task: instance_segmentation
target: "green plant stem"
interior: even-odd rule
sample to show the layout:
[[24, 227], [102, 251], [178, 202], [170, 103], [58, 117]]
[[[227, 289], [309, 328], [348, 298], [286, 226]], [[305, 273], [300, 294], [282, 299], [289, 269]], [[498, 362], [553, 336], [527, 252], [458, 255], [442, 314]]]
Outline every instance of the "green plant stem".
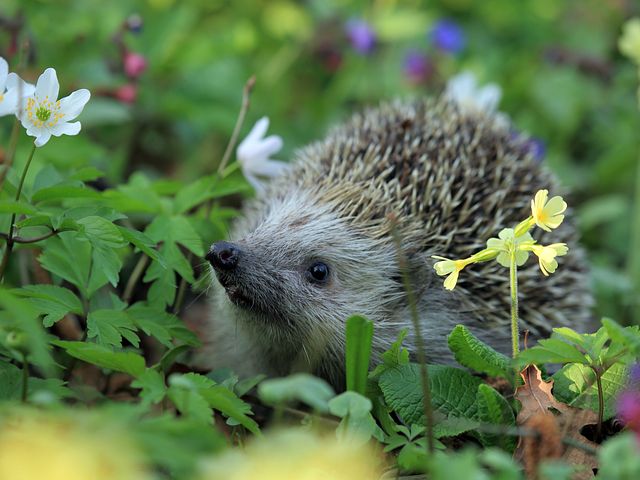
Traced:
[[[15, 242], [13, 236], [15, 226], [16, 214], [13, 212], [11, 219], [7, 237], [5, 250], [0, 265], [0, 282], [4, 282], [4, 274], [8, 264], [9, 258]], [[15, 200], [19, 201], [22, 191], [27, 173], [34, 155], [36, 149], [35, 142], [34, 144], [24, 168], [22, 174], [16, 194]]]
[[431, 455], [434, 451], [433, 412], [429, 379], [425, 349], [420, 327], [420, 320], [417, 308], [417, 303], [411, 283], [407, 262], [401, 247], [401, 241], [396, 226], [397, 222], [395, 217], [390, 217], [392, 224], [392, 235], [396, 245], [399, 267], [402, 275], [403, 283], [407, 296], [407, 300], [410, 310], [410, 314], [414, 330], [417, 357], [421, 372], [421, 383], [423, 398], [423, 405], [425, 416], [425, 421], [427, 445], [427, 455]]
[[517, 272], [516, 253], [515, 249], [511, 252], [510, 259], [510, 281], [511, 303], [511, 324], [512, 346], [512, 355], [514, 359], [519, 354], [519, 337], [518, 314], [518, 293]]
[[10, 137], [8, 150], [6, 160], [4, 165], [4, 169], [0, 173], [0, 192], [2, 190], [6, 176], [13, 163], [17, 146], [17, 142], [19, 137], [20, 129], [20, 122], [17, 117], [14, 122], [14, 123]]
[[23, 356], [23, 365], [22, 386], [21, 399], [23, 403], [26, 403], [28, 394], [28, 380], [29, 376], [28, 365], [29, 367], [28, 361], [28, 357], [26, 353], [23, 353], [22, 358]]
[[150, 259], [146, 254], [142, 253], [131, 274], [126, 285], [122, 298], [125, 303], [129, 303], [131, 299], [134, 290], [140, 278], [144, 272], [148, 264]]
[[633, 207], [632, 216], [635, 220], [633, 222], [629, 248], [628, 269], [628, 274], [631, 280], [633, 289], [632, 302], [632, 314], [636, 324], [640, 324], [640, 160], [639, 158], [636, 168], [635, 195], [635, 202]]
[[604, 394], [603, 390], [601, 376], [602, 378], [602, 373], [600, 369], [592, 366], [592, 369], [596, 377], [596, 381], [598, 396], [598, 420], [596, 434], [598, 440], [602, 439], [602, 427], [604, 415]]

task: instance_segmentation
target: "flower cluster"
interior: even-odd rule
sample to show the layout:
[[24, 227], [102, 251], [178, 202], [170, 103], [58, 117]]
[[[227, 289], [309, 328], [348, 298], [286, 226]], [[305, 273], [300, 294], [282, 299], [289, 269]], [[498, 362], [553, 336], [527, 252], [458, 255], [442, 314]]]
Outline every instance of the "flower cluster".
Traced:
[[529, 233], [530, 229], [536, 226], [546, 231], [550, 231], [558, 227], [562, 223], [567, 205], [559, 195], [548, 200], [548, 190], [539, 190], [531, 202], [531, 216], [513, 228], [505, 228], [499, 233], [498, 238], [492, 238], [487, 241], [487, 248], [465, 259], [453, 260], [437, 256], [432, 257], [441, 261], [435, 263], [434, 267], [438, 275], [447, 277], [444, 282], [444, 287], [448, 290], [454, 290], [460, 272], [469, 265], [495, 259], [501, 266], [510, 267], [513, 261], [518, 267], [524, 265], [531, 253], [535, 254], [538, 258], [540, 269], [545, 276], [555, 272], [558, 267], [557, 257], [567, 255], [568, 247], [563, 242], [544, 246], [537, 243]]
[[81, 128], [80, 122], [71, 122], [79, 116], [90, 97], [89, 91], [85, 89], [79, 90], [64, 98], [58, 100], [59, 92], [59, 83], [54, 68], [48, 68], [40, 75], [35, 86], [25, 82], [16, 74], [8, 72], [8, 63], [0, 56], [0, 116], [9, 115], [15, 115], [20, 120], [28, 135], [35, 137], [35, 147], [40, 147], [47, 143], [52, 136], [71, 135], [77, 135]]

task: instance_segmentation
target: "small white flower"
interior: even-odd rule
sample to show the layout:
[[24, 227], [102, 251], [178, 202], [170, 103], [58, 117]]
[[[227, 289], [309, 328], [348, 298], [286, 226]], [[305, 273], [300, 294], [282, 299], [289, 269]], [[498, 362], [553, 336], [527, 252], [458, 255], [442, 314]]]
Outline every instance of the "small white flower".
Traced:
[[58, 101], [59, 85], [55, 69], [47, 68], [39, 77], [33, 94], [24, 98], [20, 116], [20, 120], [30, 136], [36, 137], [35, 143], [36, 147], [40, 147], [47, 143], [52, 136], [71, 135], [76, 135], [80, 132], [81, 126], [80, 122], [70, 122], [79, 116], [90, 97], [90, 92], [85, 89], [78, 90]]
[[451, 78], [447, 83], [445, 91], [445, 96], [454, 101], [464, 110], [469, 111], [475, 111], [487, 113], [494, 113], [497, 109], [501, 96], [501, 90], [498, 85], [491, 83], [481, 87], [478, 86], [476, 77], [471, 72], [465, 71]]
[[239, 145], [236, 152], [238, 160], [241, 166], [244, 176], [254, 188], [258, 194], [263, 193], [265, 188], [264, 184], [257, 176], [273, 178], [281, 175], [290, 169], [290, 165], [284, 162], [273, 160], [268, 157], [280, 151], [283, 145], [282, 137], [275, 135], [265, 137], [269, 124], [269, 120], [266, 116], [257, 121], [248, 135]]
[[0, 116], [4, 116], [17, 113], [19, 105], [19, 98], [30, 95], [36, 90], [34, 86], [23, 81], [17, 74], [8, 72], [8, 64], [4, 58], [0, 57]]

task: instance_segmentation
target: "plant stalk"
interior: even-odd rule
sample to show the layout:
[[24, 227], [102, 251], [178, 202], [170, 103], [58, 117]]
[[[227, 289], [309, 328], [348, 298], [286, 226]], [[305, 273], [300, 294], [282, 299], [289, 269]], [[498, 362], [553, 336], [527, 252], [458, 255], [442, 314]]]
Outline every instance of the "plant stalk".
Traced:
[[129, 303], [133, 294], [135, 287], [138, 281], [144, 272], [149, 262], [149, 258], [146, 254], [142, 253], [132, 272], [129, 278], [124, 291], [122, 298], [124, 302]]
[[[7, 237], [5, 250], [0, 265], [0, 282], [4, 282], [4, 275], [8, 264], [9, 258], [15, 242], [13, 236], [15, 226], [14, 226], [16, 219], [16, 213], [12, 213], [11, 220]], [[36, 149], [35, 142], [34, 144], [24, 168], [22, 174], [16, 194], [15, 200], [19, 201], [22, 191], [27, 173], [34, 155]]]
[[602, 385], [601, 374], [601, 370], [596, 367], [591, 367], [596, 377], [596, 381], [598, 396], [598, 420], [596, 434], [598, 440], [602, 440], [602, 427], [604, 415], [604, 394]]
[[22, 379], [22, 383], [21, 400], [23, 403], [27, 403], [28, 389], [28, 380], [29, 376], [28, 365], [29, 367], [28, 361], [28, 357], [26, 353], [23, 353], [22, 357], [23, 357]]
[[518, 308], [518, 291], [517, 274], [516, 251], [514, 247], [510, 255], [510, 281], [511, 303], [511, 324], [512, 346], [512, 355], [514, 359], [519, 354], [519, 341]]

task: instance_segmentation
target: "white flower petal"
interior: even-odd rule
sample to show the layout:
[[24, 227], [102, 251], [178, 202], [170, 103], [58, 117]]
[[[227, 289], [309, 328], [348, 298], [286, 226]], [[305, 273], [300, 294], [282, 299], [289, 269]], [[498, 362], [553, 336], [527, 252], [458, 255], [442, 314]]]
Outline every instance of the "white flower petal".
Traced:
[[249, 171], [245, 171], [243, 168], [243, 173], [247, 181], [251, 184], [255, 191], [258, 195], [262, 194], [265, 190], [264, 183], [259, 180], [253, 175]]
[[59, 92], [59, 83], [55, 69], [51, 68], [47, 68], [39, 77], [36, 86], [35, 95], [38, 100], [43, 101], [46, 97], [52, 103], [57, 100]]
[[[253, 146], [250, 152], [245, 152], [244, 162], [249, 164], [256, 165], [267, 159], [273, 154], [279, 152], [283, 145], [281, 137], [275, 135], [266, 138]], [[243, 160], [239, 155], [239, 159]]]
[[6, 86], [7, 90], [18, 89], [18, 93], [22, 96], [30, 96], [34, 94], [35, 90], [35, 86], [21, 79], [16, 73], [10, 72], [7, 78]]
[[4, 94], [2, 99], [0, 102], [0, 116], [10, 115], [16, 113], [19, 105], [18, 92], [15, 90], [9, 90]]
[[36, 147], [40, 147], [44, 145], [48, 142], [51, 137], [51, 133], [48, 131], [41, 131], [34, 142]]
[[497, 108], [499, 102], [501, 98], [501, 89], [495, 84], [488, 84], [477, 91], [475, 102], [479, 109], [488, 112], [494, 112]]
[[453, 77], [447, 82], [446, 91], [446, 95], [451, 99], [460, 103], [467, 102], [468, 98], [472, 97], [476, 89], [476, 81], [475, 77], [471, 72], [465, 71]]
[[60, 122], [55, 125], [49, 129], [51, 134], [58, 137], [62, 135], [76, 135], [80, 132], [81, 128], [81, 122]]
[[6, 84], [8, 73], [8, 64], [4, 58], [0, 56], [0, 95], [4, 93], [4, 91]]
[[277, 177], [288, 171], [291, 167], [290, 164], [284, 162], [273, 160], [265, 160], [254, 167], [250, 169], [252, 174], [259, 175], [272, 178]]
[[266, 116], [259, 119], [252, 128], [251, 130], [242, 143], [254, 143], [260, 140], [266, 133], [268, 129], [269, 124], [269, 120]]
[[60, 113], [64, 114], [64, 120], [69, 121], [75, 119], [81, 112], [90, 98], [90, 92], [86, 89], [81, 89], [72, 93], [68, 96], [60, 100]]

